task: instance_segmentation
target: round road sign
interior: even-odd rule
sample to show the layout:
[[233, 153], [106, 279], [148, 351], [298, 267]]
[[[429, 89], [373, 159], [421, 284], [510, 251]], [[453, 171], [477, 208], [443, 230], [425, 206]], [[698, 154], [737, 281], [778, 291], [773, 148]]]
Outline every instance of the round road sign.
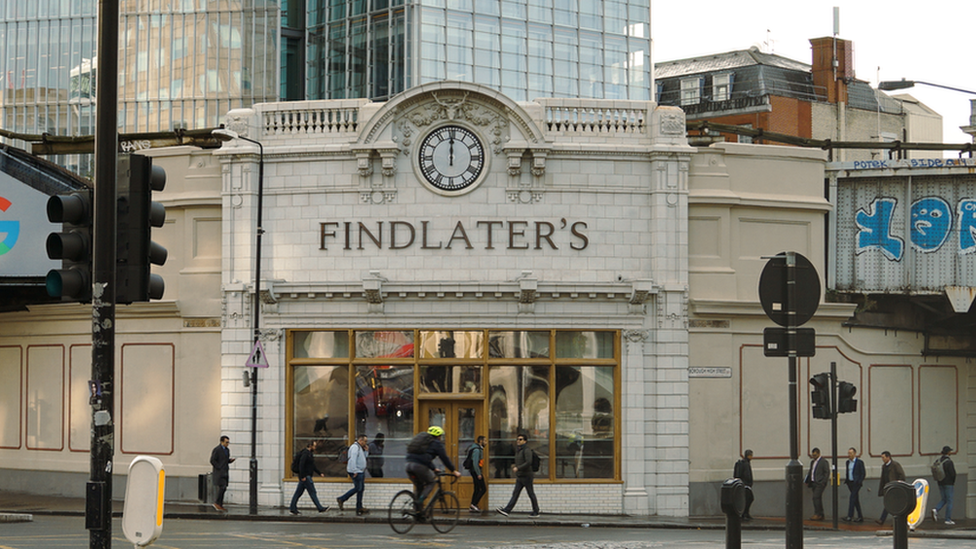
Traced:
[[[760, 276], [759, 291], [760, 301], [767, 316], [778, 325], [785, 327], [790, 326], [790, 317], [793, 317], [792, 326], [799, 326], [810, 320], [818, 308], [821, 295], [820, 279], [814, 266], [807, 258], [797, 252], [782, 252], [767, 262]], [[794, 289], [794, 298], [792, 303], [789, 302], [788, 289], [788, 279], [793, 271]], [[792, 268], [787, 265], [787, 253], [795, 257], [795, 264]]]

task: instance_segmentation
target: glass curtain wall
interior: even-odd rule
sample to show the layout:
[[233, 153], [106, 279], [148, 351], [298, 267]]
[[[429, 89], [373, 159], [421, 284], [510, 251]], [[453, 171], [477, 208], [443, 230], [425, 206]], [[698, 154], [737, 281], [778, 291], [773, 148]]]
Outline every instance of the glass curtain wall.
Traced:
[[[46, 133], [57, 135], [91, 135], [94, 131], [94, 84], [97, 0], [0, 0], [0, 127], [7, 131], [35, 135]], [[90, 175], [90, 161], [78, 156], [64, 156], [51, 159], [83, 175]], [[25, 149], [29, 146], [24, 141], [5, 139], [6, 143]]]
[[274, 0], [122, 0], [120, 7], [119, 99], [120, 103], [119, 128], [120, 132], [148, 132], [187, 128], [198, 129], [217, 126], [227, 111], [260, 102], [277, 101], [278, 89], [280, 7]]
[[493, 86], [514, 100], [525, 101], [540, 97], [577, 97], [607, 99], [649, 100], [650, 94], [649, 0], [523, 0], [309, 0], [308, 97], [314, 99], [368, 98], [382, 101], [410, 87], [441, 80], [455, 80]]

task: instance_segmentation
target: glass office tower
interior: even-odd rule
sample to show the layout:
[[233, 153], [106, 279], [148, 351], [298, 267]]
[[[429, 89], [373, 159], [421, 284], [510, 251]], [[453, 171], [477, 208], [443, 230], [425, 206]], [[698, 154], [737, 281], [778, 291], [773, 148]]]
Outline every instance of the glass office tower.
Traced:
[[459, 80], [492, 86], [516, 101], [529, 100], [538, 97], [573, 97], [648, 100], [650, 76], [649, 0], [370, 0], [307, 0], [308, 69], [306, 94], [309, 99], [368, 97], [380, 101], [411, 87], [438, 80]]
[[[127, 133], [215, 127], [228, 110], [262, 102], [313, 99], [368, 98], [381, 101], [418, 84], [448, 79], [486, 84], [519, 101], [543, 96], [646, 100], [650, 98], [649, 0], [341, 0], [149, 0], [120, 0], [119, 97], [119, 131]], [[26, 134], [87, 135], [94, 134], [97, 0], [0, 0], [0, 122], [4, 130]], [[87, 173], [81, 156], [55, 159], [81, 173]]]

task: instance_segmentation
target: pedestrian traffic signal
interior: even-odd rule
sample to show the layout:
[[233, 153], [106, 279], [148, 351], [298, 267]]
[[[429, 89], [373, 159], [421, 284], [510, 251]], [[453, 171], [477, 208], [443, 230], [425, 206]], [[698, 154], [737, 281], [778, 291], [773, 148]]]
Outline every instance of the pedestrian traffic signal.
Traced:
[[858, 389], [851, 383], [842, 381], [838, 385], [838, 398], [837, 409], [838, 413], [857, 412], [857, 401], [854, 397]]
[[831, 419], [830, 374], [826, 373], [821, 373], [813, 376], [809, 382], [814, 388], [811, 394], [812, 412], [815, 419]]
[[85, 190], [66, 195], [50, 196], [46, 206], [48, 220], [53, 223], [62, 223], [61, 232], [49, 234], [46, 241], [46, 251], [50, 259], [61, 260], [61, 268], [51, 270], [47, 273], [45, 282], [48, 294], [52, 297], [59, 297], [66, 302], [90, 302], [92, 295], [92, 241], [93, 215], [91, 190]]
[[161, 167], [153, 166], [151, 158], [134, 154], [120, 158], [118, 167], [117, 190], [117, 203], [118, 207], [117, 230], [116, 303], [148, 302], [152, 299], [162, 299], [165, 287], [163, 277], [151, 273], [151, 265], [163, 265], [167, 258], [167, 250], [151, 239], [152, 227], [162, 227], [165, 220], [165, 206], [152, 200], [152, 191], [163, 191], [167, 174]]

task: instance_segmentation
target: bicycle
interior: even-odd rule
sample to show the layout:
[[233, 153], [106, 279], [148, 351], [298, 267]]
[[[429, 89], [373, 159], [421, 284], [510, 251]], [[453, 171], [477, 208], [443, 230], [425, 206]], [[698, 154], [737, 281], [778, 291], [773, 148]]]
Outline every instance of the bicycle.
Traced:
[[427, 503], [420, 512], [416, 512], [416, 503], [413, 490], [403, 490], [397, 493], [391, 501], [388, 511], [388, 521], [392, 529], [399, 534], [406, 534], [416, 523], [429, 522], [439, 533], [448, 533], [456, 526], [459, 519], [460, 510], [456, 494], [452, 491], [445, 491], [441, 481], [441, 477], [450, 476], [452, 485], [458, 480], [452, 473], [438, 472], [436, 480], [437, 485], [428, 498]]

